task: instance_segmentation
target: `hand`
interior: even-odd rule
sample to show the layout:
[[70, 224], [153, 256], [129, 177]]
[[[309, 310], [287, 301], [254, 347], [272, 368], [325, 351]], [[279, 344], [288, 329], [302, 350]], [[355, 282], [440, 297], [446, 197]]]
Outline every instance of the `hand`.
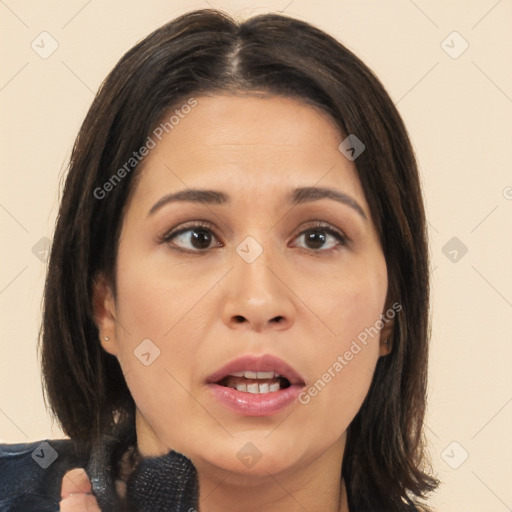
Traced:
[[76, 468], [67, 472], [62, 479], [61, 493], [60, 512], [101, 512], [95, 497], [92, 493], [92, 487], [84, 468]]

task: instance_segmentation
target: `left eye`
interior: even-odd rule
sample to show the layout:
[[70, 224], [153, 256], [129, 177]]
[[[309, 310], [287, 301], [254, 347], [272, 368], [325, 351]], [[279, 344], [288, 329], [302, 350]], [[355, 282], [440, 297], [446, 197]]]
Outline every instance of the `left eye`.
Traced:
[[[347, 241], [344, 235], [330, 228], [324, 227], [313, 227], [315, 228], [310, 228], [302, 232], [297, 238], [298, 239], [304, 237], [306, 248], [315, 251], [321, 250], [328, 251], [334, 249], [338, 246], [346, 245]], [[328, 247], [325, 247], [326, 243]]]

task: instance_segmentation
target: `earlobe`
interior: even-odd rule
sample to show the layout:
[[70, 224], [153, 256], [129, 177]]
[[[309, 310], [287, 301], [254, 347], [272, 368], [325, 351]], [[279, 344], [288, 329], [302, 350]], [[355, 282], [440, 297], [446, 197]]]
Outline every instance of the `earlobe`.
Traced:
[[394, 330], [394, 319], [390, 319], [388, 318], [385, 322], [383, 328], [381, 329], [379, 341], [379, 355], [384, 356], [389, 355], [392, 351], [392, 337]]
[[99, 332], [99, 340], [104, 350], [113, 355], [117, 355], [117, 346], [115, 333], [116, 321], [115, 322], [116, 315], [115, 302], [111, 287], [108, 281], [104, 275], [100, 274], [95, 278], [93, 286], [93, 294], [92, 301], [94, 320]]
[[391, 342], [389, 338], [385, 339], [380, 341], [380, 350], [379, 355], [381, 356], [385, 356], [390, 354], [392, 350], [392, 346]]

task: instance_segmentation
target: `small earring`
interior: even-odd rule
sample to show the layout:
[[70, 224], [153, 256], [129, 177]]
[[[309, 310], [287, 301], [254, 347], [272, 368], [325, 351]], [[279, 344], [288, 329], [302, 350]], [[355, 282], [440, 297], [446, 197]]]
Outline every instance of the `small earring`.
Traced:
[[110, 341], [110, 338], [106, 336], [104, 337], [105, 341]]
[[387, 345], [389, 341], [388, 339], [387, 339], [383, 342]]

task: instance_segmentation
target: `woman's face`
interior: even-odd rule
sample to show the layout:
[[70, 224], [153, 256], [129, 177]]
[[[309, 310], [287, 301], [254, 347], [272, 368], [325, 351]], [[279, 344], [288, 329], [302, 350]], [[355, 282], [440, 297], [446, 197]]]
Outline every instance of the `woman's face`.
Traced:
[[[355, 166], [338, 148], [344, 138], [324, 114], [297, 100], [282, 97], [226, 96], [198, 97], [196, 105], [159, 139], [144, 160], [140, 178], [125, 211], [117, 259], [117, 296], [115, 302], [107, 289], [98, 287], [95, 302], [100, 332], [111, 340], [102, 342], [105, 349], [118, 357], [137, 407], [137, 426], [140, 452], [155, 455], [173, 449], [189, 456], [198, 468], [214, 466], [238, 473], [272, 474], [311, 464], [325, 456], [340, 465], [347, 429], [368, 392], [378, 357], [384, 354], [384, 333], [370, 335], [384, 312], [387, 287], [386, 265]], [[202, 196], [191, 196], [193, 190], [216, 191]], [[309, 189], [331, 189], [331, 197]], [[188, 194], [171, 201], [169, 196], [179, 192]]]

